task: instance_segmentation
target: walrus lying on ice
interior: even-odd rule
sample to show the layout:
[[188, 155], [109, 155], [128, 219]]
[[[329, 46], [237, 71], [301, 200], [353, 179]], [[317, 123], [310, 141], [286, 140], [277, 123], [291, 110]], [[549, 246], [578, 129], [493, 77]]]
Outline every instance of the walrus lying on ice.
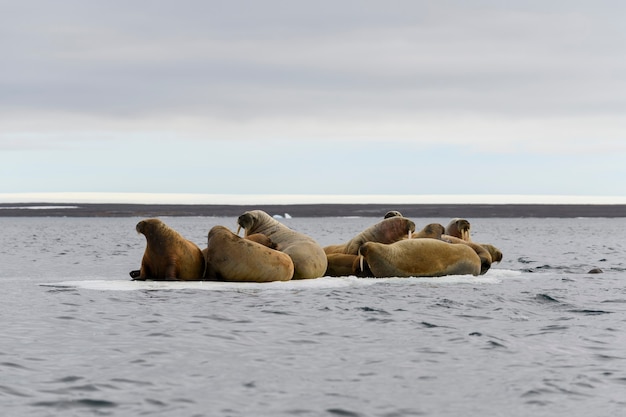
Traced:
[[[460, 218], [454, 218], [449, 223], [445, 229], [445, 235], [452, 236], [468, 242], [472, 242], [470, 234], [470, 223], [468, 220]], [[503, 254], [498, 248], [491, 244], [477, 243], [488, 251], [491, 256], [492, 262], [500, 262], [503, 258]]]
[[393, 216], [384, 219], [373, 225], [367, 228], [343, 244], [331, 245], [324, 247], [325, 254], [339, 253], [356, 255], [360, 246], [364, 243], [370, 241], [384, 243], [392, 243], [402, 239], [410, 238], [415, 229], [415, 223], [411, 220], [407, 218], [398, 216]]
[[325, 276], [333, 276], [362, 275], [358, 269], [358, 258], [357, 254], [360, 246], [364, 243], [370, 241], [384, 243], [392, 243], [402, 239], [410, 238], [415, 229], [415, 223], [409, 219], [398, 215], [391, 215], [364, 230], [348, 241], [342, 244], [331, 245], [324, 247], [324, 252], [326, 253], [328, 264]]
[[435, 239], [426, 238], [422, 239], [408, 239], [389, 244], [384, 244], [373, 242], [367, 242], [362, 245], [359, 251], [374, 277], [438, 277], [448, 275], [464, 275], [469, 274], [477, 276], [481, 271], [481, 260], [474, 249], [464, 244], [453, 244]]
[[292, 279], [305, 279], [322, 277], [326, 271], [327, 265], [327, 259], [323, 249], [314, 239], [302, 233], [294, 231], [276, 220], [262, 210], [245, 211], [238, 219], [238, 225], [245, 230], [245, 236], [260, 233], [267, 236], [276, 247], [277, 250], [290, 256], [294, 265], [294, 273]]
[[223, 226], [215, 226], [208, 232], [208, 246], [203, 251], [207, 265], [204, 279], [235, 282], [257, 282], [286, 281], [292, 278], [294, 271], [294, 265], [289, 255], [252, 240], [242, 238]]

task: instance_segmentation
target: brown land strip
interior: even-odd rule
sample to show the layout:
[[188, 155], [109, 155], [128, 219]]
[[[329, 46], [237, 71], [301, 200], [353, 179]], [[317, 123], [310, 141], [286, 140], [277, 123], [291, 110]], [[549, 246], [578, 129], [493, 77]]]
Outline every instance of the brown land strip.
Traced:
[[[397, 210], [407, 217], [428, 218], [444, 217], [449, 218], [457, 217], [474, 218], [529, 218], [626, 217], [626, 205], [524, 204], [314, 204], [204, 205], [138, 204], [70, 204], [44, 203], [2, 203], [0, 207], [0, 217], [140, 217], [189, 216], [235, 217], [247, 210], [258, 209], [263, 210], [272, 215], [289, 213], [292, 217], [331, 217], [342, 216], [381, 217], [389, 210]], [[15, 207], [41, 207], [44, 206], [77, 207], [69, 208], [28, 209]]]

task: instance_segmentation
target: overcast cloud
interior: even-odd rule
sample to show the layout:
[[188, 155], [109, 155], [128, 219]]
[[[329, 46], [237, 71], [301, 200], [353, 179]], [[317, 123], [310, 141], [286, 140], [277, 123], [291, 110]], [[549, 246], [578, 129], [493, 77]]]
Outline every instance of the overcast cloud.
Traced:
[[227, 193], [305, 193], [583, 194], [626, 195], [624, 159], [626, 155], [626, 3], [618, 1], [316, 1], [0, 1], [0, 174], [0, 192], [101, 191]]

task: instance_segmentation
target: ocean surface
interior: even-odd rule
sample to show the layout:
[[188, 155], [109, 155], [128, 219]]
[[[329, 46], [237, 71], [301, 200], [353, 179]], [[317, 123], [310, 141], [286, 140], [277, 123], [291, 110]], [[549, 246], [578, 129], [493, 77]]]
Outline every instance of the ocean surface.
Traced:
[[[359, 279], [351, 277], [264, 284], [131, 282], [127, 272], [139, 267], [146, 239], [134, 231], [139, 218], [36, 218], [0, 218], [0, 312], [2, 319], [0, 343], [0, 410], [3, 416], [327, 416], [331, 417], [472, 416], [623, 416], [626, 399], [626, 219], [585, 218], [575, 219], [470, 219], [474, 241], [493, 244], [502, 250], [505, 258], [482, 277]], [[322, 246], [344, 242], [380, 218], [281, 218], [289, 227], [313, 236]], [[220, 223], [236, 231], [235, 218], [175, 217], [161, 219], [203, 248], [210, 228]], [[413, 219], [419, 227], [432, 222], [447, 224], [448, 218]], [[598, 267], [604, 272], [591, 274]]]

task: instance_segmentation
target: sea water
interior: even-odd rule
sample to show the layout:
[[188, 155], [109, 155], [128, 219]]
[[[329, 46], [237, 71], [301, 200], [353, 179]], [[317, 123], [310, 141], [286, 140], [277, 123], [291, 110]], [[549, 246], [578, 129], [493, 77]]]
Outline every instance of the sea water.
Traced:
[[[626, 405], [626, 256], [624, 219], [471, 219], [473, 240], [500, 247], [505, 258], [482, 277], [360, 279], [349, 277], [266, 284], [132, 282], [127, 272], [139, 267], [146, 239], [134, 231], [139, 218], [0, 218], [0, 315], [0, 410], [3, 416], [375, 416], [610, 416], [621, 415]], [[280, 220], [290, 227], [314, 237], [321, 245], [341, 243], [381, 219], [369, 218], [294, 218]], [[236, 231], [235, 218], [167, 217], [163, 221], [203, 248], [209, 228], [220, 223]], [[434, 222], [446, 224], [450, 219], [413, 219], [419, 227]], [[597, 267], [604, 273], [589, 274]]]

